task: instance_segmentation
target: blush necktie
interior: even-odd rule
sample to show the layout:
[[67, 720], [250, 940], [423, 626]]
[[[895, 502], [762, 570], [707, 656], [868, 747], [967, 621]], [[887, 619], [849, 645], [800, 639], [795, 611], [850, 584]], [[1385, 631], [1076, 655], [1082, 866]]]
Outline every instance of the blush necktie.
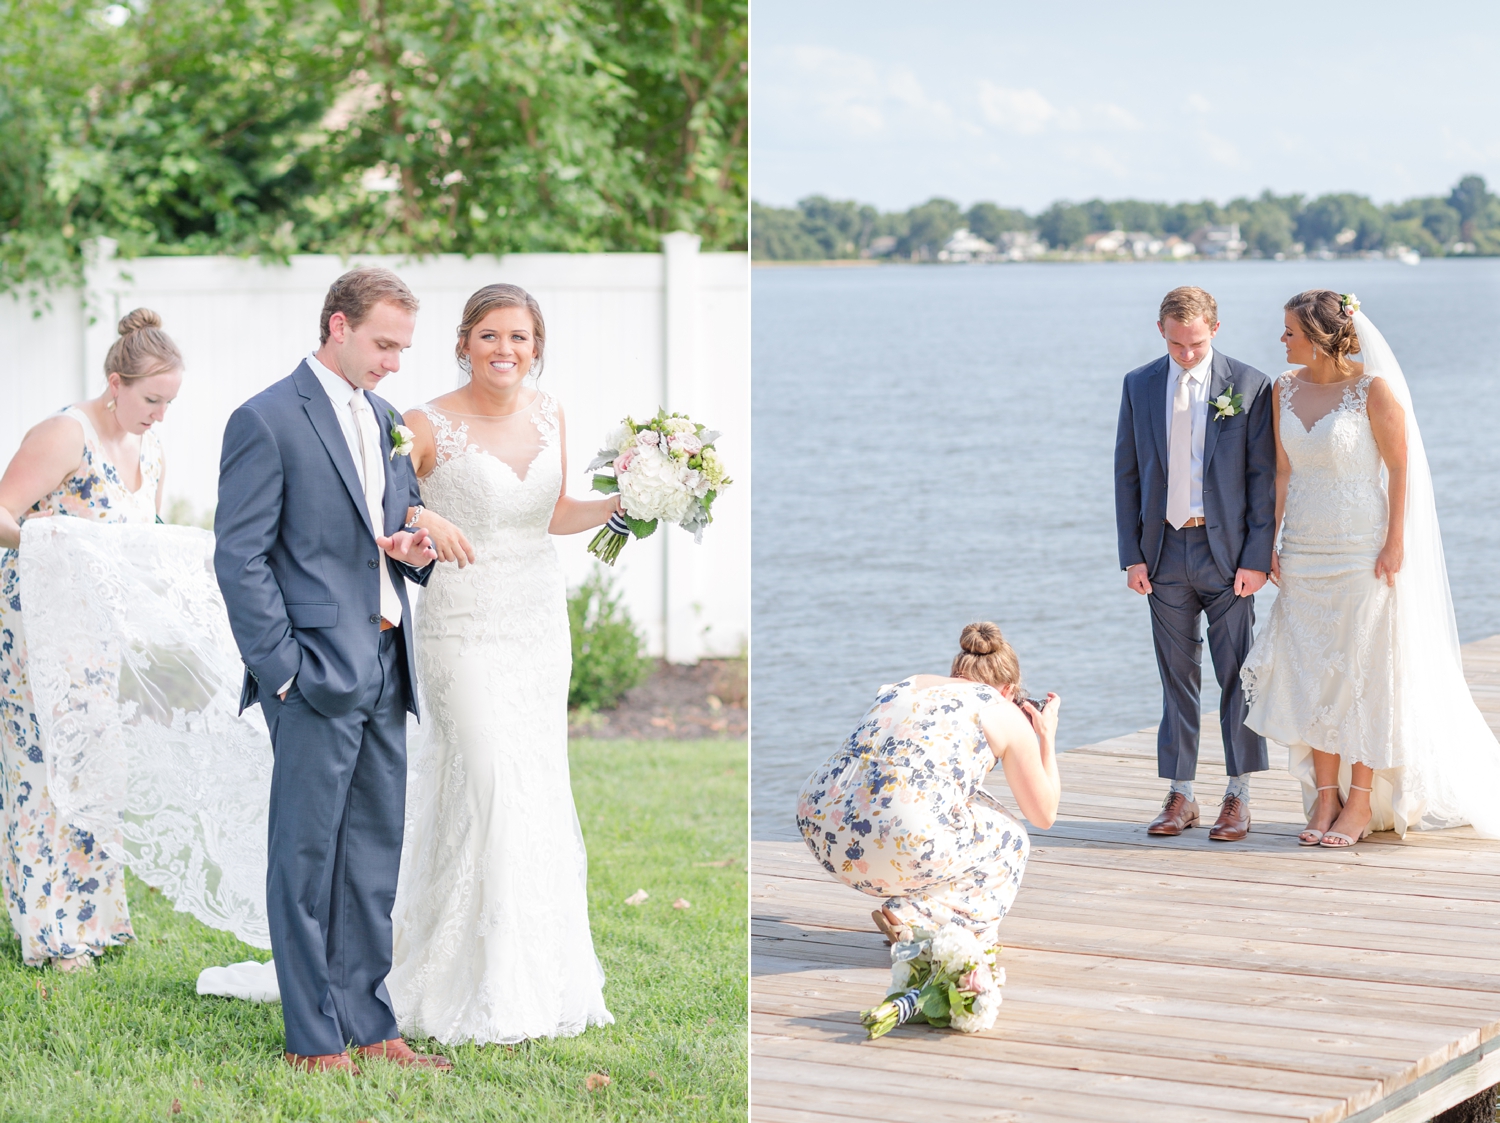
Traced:
[[1174, 398], [1169, 436], [1168, 483], [1166, 519], [1175, 529], [1181, 529], [1189, 517], [1191, 493], [1192, 453], [1192, 422], [1190, 392], [1190, 374], [1181, 370]]

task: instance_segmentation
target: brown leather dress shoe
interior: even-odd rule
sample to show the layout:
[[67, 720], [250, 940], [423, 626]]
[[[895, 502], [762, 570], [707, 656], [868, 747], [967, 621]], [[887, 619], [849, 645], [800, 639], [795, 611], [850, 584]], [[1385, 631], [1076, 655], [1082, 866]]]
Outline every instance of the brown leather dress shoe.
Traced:
[[362, 1075], [347, 1052], [338, 1054], [304, 1056], [287, 1052], [284, 1057], [293, 1067], [307, 1071], [344, 1071], [356, 1076]]
[[1189, 799], [1181, 792], [1169, 792], [1161, 812], [1148, 826], [1147, 834], [1158, 836], [1175, 836], [1181, 834], [1184, 829], [1197, 825], [1199, 821], [1199, 808], [1196, 802]]
[[1218, 818], [1209, 831], [1209, 839], [1216, 841], [1242, 841], [1248, 833], [1251, 825], [1251, 818], [1247, 802], [1237, 797], [1226, 797], [1222, 803]]
[[405, 1067], [427, 1068], [437, 1071], [451, 1071], [453, 1066], [448, 1059], [439, 1055], [416, 1053], [401, 1037], [366, 1046], [354, 1046], [353, 1054], [361, 1059], [383, 1059]]

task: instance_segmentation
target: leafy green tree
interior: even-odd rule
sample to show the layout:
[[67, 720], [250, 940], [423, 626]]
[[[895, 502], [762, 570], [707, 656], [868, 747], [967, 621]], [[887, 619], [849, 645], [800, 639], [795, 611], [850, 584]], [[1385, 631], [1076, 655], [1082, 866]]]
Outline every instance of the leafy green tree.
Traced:
[[962, 216], [967, 227], [974, 235], [996, 244], [1004, 233], [1029, 230], [1033, 228], [1032, 220], [1022, 210], [1001, 208], [991, 202], [982, 202], [974, 205]]
[[802, 218], [802, 229], [823, 249], [820, 256], [833, 259], [858, 257], [861, 251], [869, 245], [877, 216], [876, 208], [849, 201], [834, 201], [821, 196], [812, 196], [799, 201], [798, 208]]
[[111, 8], [117, 27], [73, 0], [0, 0], [0, 288], [75, 280], [83, 241], [102, 234], [118, 239], [123, 253], [464, 252], [655, 249], [661, 234], [684, 226], [701, 234], [708, 249], [746, 245], [746, 49], [744, 0], [254, 0], [163, 0]]
[[757, 203], [751, 203], [751, 251], [754, 259], [775, 261], [816, 260], [824, 258], [824, 247], [803, 228], [803, 216], [799, 210], [767, 207]]
[[746, 204], [748, 189], [748, 0], [593, 0], [583, 24], [605, 69], [617, 70], [630, 96], [622, 124], [616, 129], [617, 143], [640, 155], [637, 174], [648, 194], [635, 205], [644, 205], [650, 222], [636, 233], [638, 248], [655, 249], [658, 234], [681, 228], [702, 234], [706, 248], [743, 249], [746, 244]]
[[1083, 206], [1058, 201], [1037, 217], [1037, 230], [1041, 239], [1054, 249], [1067, 249], [1080, 244], [1093, 227], [1089, 213]]
[[963, 223], [963, 213], [956, 202], [942, 198], [934, 198], [907, 211], [908, 228], [898, 242], [896, 252], [913, 260], [927, 260], [933, 258], [952, 235]]
[[1352, 251], [1382, 248], [1385, 242], [1386, 217], [1367, 197], [1345, 193], [1320, 196], [1307, 205], [1297, 223], [1298, 239], [1308, 246]]

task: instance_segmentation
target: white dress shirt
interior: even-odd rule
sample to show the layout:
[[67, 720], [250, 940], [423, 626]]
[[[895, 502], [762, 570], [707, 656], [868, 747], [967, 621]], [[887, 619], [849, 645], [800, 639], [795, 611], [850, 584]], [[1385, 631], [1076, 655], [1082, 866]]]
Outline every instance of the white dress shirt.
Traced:
[[[371, 507], [377, 512], [383, 509], [385, 475], [382, 470], [374, 479], [368, 479], [358, 424], [350, 402], [356, 392], [364, 398], [364, 391], [353, 386], [318, 360], [315, 354], [309, 354], [305, 360], [327, 394], [347, 445], [362, 488]], [[402, 616], [398, 600], [386, 566], [380, 566], [382, 616], [393, 625], [400, 625]], [[374, 449], [373, 460], [380, 457], [379, 423], [375, 420], [372, 432], [366, 431], [365, 440]], [[283, 695], [295, 680], [295, 676], [276, 692]], [[373, 410], [366, 397], [366, 414], [373, 419]], [[383, 529], [377, 522], [376, 532]]]
[[1191, 480], [1188, 518], [1203, 517], [1205, 513], [1202, 495], [1204, 441], [1207, 429], [1208, 396], [1213, 352], [1211, 347], [1194, 367], [1185, 370], [1174, 360], [1169, 358], [1170, 377], [1167, 381], [1165, 407], [1166, 431], [1170, 440], [1174, 400], [1181, 378], [1189, 378], [1188, 386], [1192, 425], [1191, 448]]
[[[362, 487], [366, 485], [365, 472], [359, 435], [355, 427], [355, 420], [350, 405], [350, 400], [356, 389], [340, 375], [332, 371], [319, 361], [314, 354], [309, 354], [305, 360], [328, 395], [346, 441]], [[384, 483], [383, 478], [378, 484], [383, 494]]]

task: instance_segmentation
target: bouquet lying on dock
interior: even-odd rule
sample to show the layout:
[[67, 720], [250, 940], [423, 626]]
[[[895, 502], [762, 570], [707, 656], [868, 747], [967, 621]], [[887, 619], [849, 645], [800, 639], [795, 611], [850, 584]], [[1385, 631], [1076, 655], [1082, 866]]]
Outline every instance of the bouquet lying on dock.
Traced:
[[949, 923], [934, 933], [920, 928], [911, 929], [911, 938], [891, 945], [892, 978], [885, 1002], [860, 1014], [870, 1039], [877, 1038], [909, 1020], [971, 1033], [991, 1029], [998, 1015], [1005, 970], [994, 966], [999, 947], [984, 949], [971, 931]]
[[593, 473], [593, 490], [620, 494], [621, 510], [613, 515], [590, 543], [589, 552], [612, 566], [629, 537], [645, 538], [664, 520], [694, 533], [695, 542], [701, 542], [703, 529], [712, 521], [712, 503], [731, 482], [713, 444], [719, 435], [681, 414], [659, 411], [655, 418], [640, 424], [628, 416], [588, 467]]

